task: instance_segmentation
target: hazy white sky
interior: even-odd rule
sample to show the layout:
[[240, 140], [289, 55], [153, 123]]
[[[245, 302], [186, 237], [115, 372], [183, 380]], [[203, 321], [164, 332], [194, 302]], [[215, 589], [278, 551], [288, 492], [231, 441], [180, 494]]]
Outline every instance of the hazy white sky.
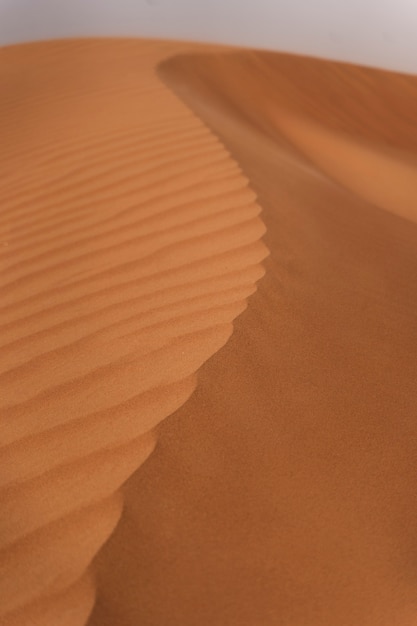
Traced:
[[0, 44], [39, 39], [79, 36], [110, 35], [177, 38], [237, 44], [320, 56], [417, 73], [417, 0], [0, 0]]

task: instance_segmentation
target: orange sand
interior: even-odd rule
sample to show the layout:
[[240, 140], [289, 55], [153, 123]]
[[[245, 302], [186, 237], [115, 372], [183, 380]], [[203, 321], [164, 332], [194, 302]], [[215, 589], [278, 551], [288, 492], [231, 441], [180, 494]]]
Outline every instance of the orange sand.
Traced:
[[[0, 51], [3, 183], [1, 189], [2, 276], [1, 427], [0, 477], [2, 489], [0, 603], [4, 625], [82, 625], [93, 607], [95, 586], [86, 570], [94, 555], [98, 600], [89, 625], [290, 626], [413, 626], [417, 618], [417, 583], [415, 579], [416, 457], [417, 250], [416, 79], [340, 65], [262, 53], [216, 51], [206, 56], [191, 56], [189, 46], [156, 43], [106, 41], [35, 44]], [[159, 445], [149, 461], [126, 485], [123, 517], [119, 488], [154, 448], [154, 436], [145, 434], [187, 400], [195, 385], [193, 373], [223, 345], [262, 272], [259, 263], [265, 258], [259, 209], [240, 170], [199, 118], [214, 130], [239, 163], [259, 197], [271, 256], [265, 263], [266, 275], [227, 345], [201, 369], [197, 391], [159, 430]], [[156, 77], [155, 65], [185, 49], [188, 54], [165, 62]]]
[[260, 263], [267, 251], [259, 241], [265, 229], [258, 216], [260, 210], [239, 169], [216, 138], [155, 76], [155, 65], [173, 46], [128, 43], [109, 45], [76, 42], [11, 48], [2, 52], [2, 161], [7, 172], [1, 188], [2, 205], [1, 374], [1, 471], [2, 507], [0, 529], [0, 613], [3, 624], [76, 625], [85, 623], [92, 605], [92, 589], [80, 583], [91, 561], [117, 525], [123, 508], [119, 488], [152, 452], [156, 439], [147, 432], [181, 405], [195, 389], [194, 372], [231, 336], [233, 319], [246, 308], [246, 299], [263, 273]]

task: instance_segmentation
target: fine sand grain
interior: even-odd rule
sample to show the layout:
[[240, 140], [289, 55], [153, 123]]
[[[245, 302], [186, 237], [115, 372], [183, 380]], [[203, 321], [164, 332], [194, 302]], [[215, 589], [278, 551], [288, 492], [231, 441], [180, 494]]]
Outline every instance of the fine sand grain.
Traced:
[[[83, 626], [103, 626], [415, 626], [417, 619], [417, 476], [417, 359], [417, 78], [280, 55], [161, 43], [104, 40], [61, 42], [11, 47], [0, 51], [1, 197], [1, 300], [0, 623], [5, 626]], [[262, 225], [270, 255], [265, 262], [266, 274], [227, 344], [233, 319], [244, 310], [266, 258]], [[195, 394], [195, 371], [223, 346], [201, 369]], [[178, 408], [176, 413], [153, 433], [154, 426]], [[134, 473], [155, 447], [160, 442], [147, 464]]]

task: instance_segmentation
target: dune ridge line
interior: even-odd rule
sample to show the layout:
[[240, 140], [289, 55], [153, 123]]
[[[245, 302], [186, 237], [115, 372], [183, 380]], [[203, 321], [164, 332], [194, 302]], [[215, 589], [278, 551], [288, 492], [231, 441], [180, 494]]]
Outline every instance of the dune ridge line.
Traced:
[[261, 264], [268, 252], [260, 240], [265, 231], [255, 197], [237, 164], [212, 132], [156, 76], [157, 63], [183, 48], [179, 45], [153, 42], [89, 40], [39, 43], [2, 48], [0, 59], [0, 79], [4, 88], [0, 100], [2, 142], [0, 157], [5, 174], [0, 184], [2, 207], [0, 218], [0, 494], [2, 505], [0, 524], [0, 624], [8, 626], [83, 626], [94, 605], [95, 589], [90, 564], [113, 531], [122, 513], [121, 486], [152, 452], [156, 443], [153, 427], [187, 401], [195, 388], [197, 369], [226, 343], [232, 332], [232, 321], [243, 311], [263, 272]]

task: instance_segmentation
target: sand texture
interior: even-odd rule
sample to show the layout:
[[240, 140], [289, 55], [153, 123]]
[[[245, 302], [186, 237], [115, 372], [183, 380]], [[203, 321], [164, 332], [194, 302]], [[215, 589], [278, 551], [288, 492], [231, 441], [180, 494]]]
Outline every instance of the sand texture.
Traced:
[[[416, 519], [417, 515], [417, 321], [417, 78], [289, 56], [161, 43], [104, 41], [50, 43], [1, 49], [1, 275], [0, 624], [6, 626], [83, 626], [106, 626], [414, 626], [417, 619]], [[176, 410], [156, 431], [153, 427]]]
[[113, 46], [74, 43], [4, 49], [1, 60], [2, 180], [1, 195], [1, 422], [0, 623], [39, 626], [84, 625], [93, 602], [93, 588], [86, 569], [121, 517], [122, 499], [119, 488], [154, 449], [153, 427], [190, 397], [195, 385], [194, 372], [231, 336], [233, 319], [242, 312], [263, 271], [260, 262], [267, 254], [260, 239], [264, 231], [255, 197], [237, 166], [211, 132], [156, 78], [155, 68], [164, 46], [124, 44]]

